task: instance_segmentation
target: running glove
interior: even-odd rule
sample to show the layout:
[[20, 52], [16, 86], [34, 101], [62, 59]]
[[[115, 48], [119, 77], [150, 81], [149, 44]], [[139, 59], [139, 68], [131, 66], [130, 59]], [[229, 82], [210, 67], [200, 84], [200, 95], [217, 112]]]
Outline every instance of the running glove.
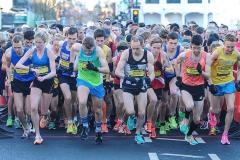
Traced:
[[209, 90], [214, 96], [217, 92], [215, 85], [211, 84], [209, 87]]
[[95, 65], [93, 64], [92, 63], [88, 61], [87, 65], [86, 66], [87, 69], [90, 70], [98, 72], [99, 71], [97, 67], [93, 66]]
[[177, 79], [176, 83], [175, 83], [178, 88], [181, 89], [182, 87], [182, 77], [177, 77]]
[[200, 75], [201, 73], [202, 75], [202, 67], [200, 63], [198, 63], [197, 66], [197, 68], [196, 68]]

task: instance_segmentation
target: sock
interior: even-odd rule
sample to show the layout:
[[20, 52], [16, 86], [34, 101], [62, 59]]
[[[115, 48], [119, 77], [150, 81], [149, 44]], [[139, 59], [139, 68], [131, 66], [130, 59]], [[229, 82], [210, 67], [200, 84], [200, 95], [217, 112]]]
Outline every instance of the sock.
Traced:
[[193, 121], [190, 123], [190, 127], [188, 132], [187, 135], [188, 136], [192, 135], [192, 132], [197, 129], [198, 125], [199, 124], [195, 124]]
[[83, 127], [87, 127], [87, 129], [89, 125], [88, 124], [88, 117], [81, 117], [81, 122], [82, 120]]
[[97, 133], [101, 132], [101, 122], [96, 121], [95, 124], [96, 122], [96, 127], [95, 132]]

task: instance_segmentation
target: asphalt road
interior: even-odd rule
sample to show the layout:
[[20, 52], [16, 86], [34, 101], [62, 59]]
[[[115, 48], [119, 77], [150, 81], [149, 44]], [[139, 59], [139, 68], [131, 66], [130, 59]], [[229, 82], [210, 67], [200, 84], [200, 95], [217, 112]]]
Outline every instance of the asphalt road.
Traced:
[[191, 146], [184, 141], [184, 137], [180, 134], [178, 130], [171, 130], [167, 136], [160, 136], [155, 140], [148, 139], [148, 134], [145, 134], [146, 143], [141, 145], [134, 144], [134, 135], [130, 136], [126, 136], [111, 132], [104, 135], [103, 140], [103, 144], [99, 145], [95, 144], [94, 139], [95, 137], [93, 132], [91, 132], [88, 140], [84, 141], [80, 140], [79, 135], [74, 136], [65, 134], [63, 130], [42, 130], [42, 135], [44, 139], [44, 144], [37, 146], [33, 145], [34, 135], [33, 135], [28, 139], [21, 139], [20, 136], [22, 131], [14, 129], [9, 129], [14, 132], [13, 138], [4, 139], [0, 137], [0, 160], [186, 160], [196, 159], [217, 160], [240, 160], [240, 154], [239, 149], [240, 147], [239, 138], [231, 139], [231, 145], [220, 145], [220, 136], [209, 136], [203, 131], [198, 130], [199, 134], [197, 140], [200, 144], [195, 146]]

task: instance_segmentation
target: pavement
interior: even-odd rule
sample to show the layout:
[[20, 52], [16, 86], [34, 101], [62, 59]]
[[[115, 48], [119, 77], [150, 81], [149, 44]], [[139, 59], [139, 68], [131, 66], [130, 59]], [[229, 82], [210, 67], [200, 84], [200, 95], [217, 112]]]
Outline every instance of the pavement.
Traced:
[[21, 139], [22, 129], [14, 129], [4, 128], [14, 132], [13, 138], [4, 138], [0, 136], [0, 160], [186, 160], [198, 159], [205, 160], [240, 160], [240, 156], [239, 147], [240, 149], [239, 137], [235, 138], [231, 138], [231, 145], [222, 145], [220, 142], [220, 135], [216, 136], [208, 136], [207, 131], [197, 130], [196, 135], [199, 144], [195, 146], [191, 146], [186, 142], [184, 140], [184, 136], [177, 130], [171, 130], [166, 136], [158, 136], [156, 140], [151, 140], [148, 135], [143, 131], [146, 143], [141, 145], [134, 144], [134, 135], [129, 136], [121, 135], [112, 131], [109, 133], [103, 135], [103, 144], [97, 145], [94, 141], [95, 136], [94, 132], [90, 132], [90, 136], [86, 141], [82, 141], [78, 135], [74, 136], [66, 134], [63, 129], [52, 130], [42, 129], [41, 132], [44, 142], [42, 145], [33, 145], [34, 135], [33, 135], [28, 139]]

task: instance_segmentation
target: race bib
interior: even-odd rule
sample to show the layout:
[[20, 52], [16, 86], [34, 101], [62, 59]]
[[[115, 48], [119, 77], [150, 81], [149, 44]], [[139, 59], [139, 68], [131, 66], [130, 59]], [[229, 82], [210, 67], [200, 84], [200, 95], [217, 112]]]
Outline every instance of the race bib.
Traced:
[[145, 74], [145, 72], [141, 70], [131, 70], [129, 73], [130, 76], [133, 77], [143, 77]]
[[228, 76], [231, 72], [232, 66], [221, 66], [217, 67], [217, 76], [221, 77], [222, 76]]
[[15, 69], [16, 73], [20, 74], [21, 75], [25, 75], [29, 73], [29, 70], [27, 69]]
[[199, 74], [199, 72], [195, 69], [197, 68], [189, 67], [186, 69], [187, 74], [191, 76], [198, 76]]
[[71, 64], [69, 62], [61, 59], [60, 64], [61, 66], [65, 68], [69, 68], [69, 64]]
[[38, 69], [39, 73], [39, 75], [46, 75], [48, 72], [48, 67], [46, 66], [43, 66], [35, 68]]
[[171, 66], [165, 68], [165, 72], [172, 73], [174, 73], [174, 68]]

